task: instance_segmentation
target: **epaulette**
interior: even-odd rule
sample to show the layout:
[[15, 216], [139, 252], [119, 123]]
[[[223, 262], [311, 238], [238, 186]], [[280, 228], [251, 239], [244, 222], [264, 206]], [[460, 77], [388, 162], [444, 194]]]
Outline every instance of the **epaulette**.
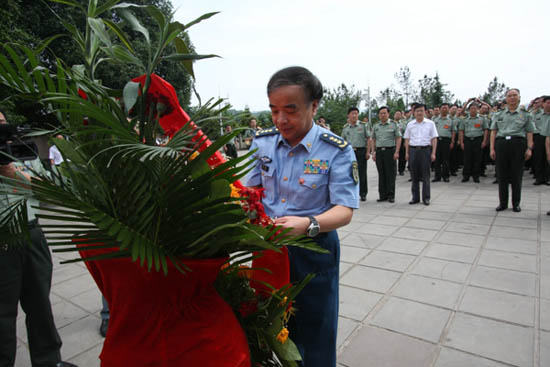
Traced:
[[272, 135], [279, 134], [279, 132], [278, 128], [274, 127], [267, 129], [261, 129], [256, 132], [255, 137], [260, 137]]
[[330, 144], [338, 147], [342, 150], [348, 146], [348, 142], [338, 136], [325, 133], [321, 134], [320, 139]]

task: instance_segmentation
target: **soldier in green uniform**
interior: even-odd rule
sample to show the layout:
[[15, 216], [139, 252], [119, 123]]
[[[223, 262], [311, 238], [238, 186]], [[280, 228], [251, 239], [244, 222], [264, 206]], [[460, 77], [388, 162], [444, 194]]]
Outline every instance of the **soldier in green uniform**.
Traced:
[[347, 124], [344, 125], [342, 132], [342, 136], [352, 147], [355, 153], [358, 165], [360, 184], [360, 193], [361, 201], [366, 201], [366, 197], [368, 193], [367, 178], [367, 162], [370, 157], [370, 139], [371, 133], [366, 122], [365, 123], [358, 121], [359, 111], [357, 107], [349, 107], [347, 115]]
[[472, 175], [474, 182], [479, 183], [479, 177], [481, 172], [482, 152], [487, 144], [488, 132], [488, 123], [482, 116], [478, 115], [478, 106], [476, 102], [472, 102], [467, 108], [469, 112], [469, 116], [462, 120], [459, 126], [459, 136], [460, 146], [464, 153], [464, 158], [463, 177], [462, 182], [467, 182]]
[[501, 211], [507, 209], [508, 205], [508, 184], [511, 183], [512, 189], [512, 204], [514, 212], [520, 212], [521, 190], [524, 160], [527, 160], [531, 158], [533, 146], [533, 134], [535, 127], [532, 120], [532, 116], [526, 111], [520, 110], [519, 106], [520, 100], [520, 93], [518, 89], [514, 88], [506, 91], [506, 99], [507, 107], [502, 111], [493, 116], [490, 129], [491, 129], [490, 150], [491, 158], [496, 160], [496, 165], [499, 188], [499, 205], [495, 211]]
[[[401, 111], [396, 111], [394, 114], [394, 122], [398, 125], [400, 130], [401, 136], [403, 135], [407, 125], [406, 117], [405, 119], [402, 114]], [[400, 176], [403, 176], [406, 165], [405, 152], [404, 144], [401, 144], [399, 151], [398, 170]]]
[[399, 157], [399, 153], [401, 144], [401, 133], [399, 125], [393, 121], [389, 120], [389, 108], [385, 106], [379, 108], [378, 113], [380, 122], [373, 127], [372, 142], [372, 146], [373, 152], [372, 157], [376, 164], [378, 173], [379, 193], [379, 197], [378, 202], [387, 201], [393, 203], [395, 198], [396, 161]]
[[532, 113], [536, 131], [533, 138], [534, 142], [534, 147], [532, 161], [532, 166], [534, 173], [535, 180], [534, 185], [548, 184], [549, 177], [548, 166], [546, 159], [545, 148], [545, 137], [541, 132], [546, 130], [546, 125], [548, 124], [548, 120], [545, 116], [543, 109], [541, 108], [544, 97], [539, 97], [534, 100]]
[[[543, 126], [543, 130], [540, 131], [540, 133], [545, 139], [545, 143], [546, 163], [549, 164], [550, 162], [550, 96], [542, 96], [542, 117], [547, 121]], [[546, 213], [550, 216], [550, 211]]]
[[[489, 145], [488, 138], [485, 146], [482, 150], [482, 157], [480, 177], [486, 177], [486, 173], [485, 175], [487, 165], [490, 163]], [[488, 127], [490, 124], [490, 112], [491, 106], [487, 103], [483, 101], [478, 100], [481, 104], [479, 115], [485, 119]]]
[[[438, 140], [435, 164], [435, 176], [432, 182], [439, 182], [442, 178], [445, 182], [449, 182], [450, 170], [450, 155], [451, 143], [454, 139], [453, 120], [446, 115], [448, 114], [441, 111], [441, 116], [436, 118], [434, 122], [436, 126], [438, 134]], [[442, 104], [441, 110], [448, 109], [448, 104]]]

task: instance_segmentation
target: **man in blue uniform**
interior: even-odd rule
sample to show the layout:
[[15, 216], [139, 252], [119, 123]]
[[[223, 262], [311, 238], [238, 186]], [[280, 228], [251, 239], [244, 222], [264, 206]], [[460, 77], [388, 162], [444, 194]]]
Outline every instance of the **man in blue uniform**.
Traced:
[[320, 246], [330, 251], [330, 254], [321, 254], [293, 247], [289, 247], [290, 275], [292, 282], [301, 280], [309, 273], [317, 274], [296, 299], [297, 314], [292, 318], [289, 326], [290, 336], [297, 345], [302, 355], [302, 365], [307, 367], [320, 366], [336, 366], [336, 346], [338, 311], [339, 241], [336, 229], [351, 222], [353, 210], [359, 207], [358, 167], [351, 146], [341, 138], [314, 123], [313, 119], [323, 94], [322, 83], [308, 70], [301, 67], [289, 67], [276, 72], [268, 82], [267, 90], [274, 128], [258, 131], [250, 149], [255, 150], [256, 166], [247, 176], [246, 185], [253, 187], [262, 187], [266, 190], [263, 202], [267, 214], [275, 219], [275, 224], [293, 228], [292, 233], [309, 235]]

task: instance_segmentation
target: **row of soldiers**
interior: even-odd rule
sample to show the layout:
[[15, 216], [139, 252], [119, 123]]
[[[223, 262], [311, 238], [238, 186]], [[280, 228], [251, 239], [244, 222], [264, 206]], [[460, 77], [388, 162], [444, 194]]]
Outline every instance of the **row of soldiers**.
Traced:
[[[477, 98], [471, 98], [462, 106], [445, 103], [426, 110], [426, 118], [433, 120], [438, 131], [436, 158], [433, 164], [434, 177], [432, 182], [444, 181], [449, 183], [449, 177], [457, 175], [462, 165], [462, 182], [467, 182], [472, 178], [474, 182], [479, 182], [480, 176], [484, 178], [487, 165], [495, 163], [490, 153], [490, 130], [498, 131], [498, 137], [510, 137], [506, 131], [502, 132], [498, 129], [495, 118], [508, 109], [506, 101], [493, 106]], [[359, 167], [361, 200], [365, 201], [368, 190], [366, 176], [366, 162], [371, 156], [375, 159], [379, 175], [379, 201], [393, 201], [395, 192], [395, 179], [396, 171], [403, 176], [406, 167], [405, 152], [401, 139], [409, 122], [413, 119], [412, 110], [394, 112], [393, 121], [389, 119], [389, 108], [381, 107], [378, 112], [380, 122], [371, 126], [367, 118], [362, 122], [358, 120], [359, 110], [352, 106], [348, 111], [347, 121], [342, 132], [342, 137], [351, 144], [355, 152]], [[520, 121], [526, 118], [533, 124], [533, 144], [528, 146], [532, 153], [532, 159], [526, 160], [535, 178], [534, 185], [549, 184], [550, 132], [550, 96], [541, 96], [532, 101], [527, 108], [519, 107]], [[503, 183], [514, 183], [508, 171], [524, 170], [515, 163], [503, 168]]]

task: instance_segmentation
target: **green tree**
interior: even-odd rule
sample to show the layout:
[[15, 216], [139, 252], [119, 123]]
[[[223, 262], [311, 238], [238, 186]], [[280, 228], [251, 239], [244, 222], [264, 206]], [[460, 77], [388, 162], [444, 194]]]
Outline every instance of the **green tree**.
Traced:
[[406, 105], [400, 92], [395, 89], [391, 86], [381, 91], [377, 99], [380, 105], [386, 105], [390, 110], [390, 114], [398, 110], [404, 110]]
[[507, 88], [505, 84], [498, 81], [498, 78], [495, 76], [489, 83], [487, 90], [484, 94], [480, 96], [482, 100], [492, 105], [496, 104], [497, 102], [502, 101], [505, 97], [505, 95]]
[[324, 116], [326, 120], [330, 125], [332, 131], [339, 135], [340, 135], [347, 118], [347, 110], [351, 107], [359, 107], [361, 99], [361, 93], [352, 85], [348, 88], [343, 82], [337, 89], [324, 89], [324, 96], [318, 109], [316, 116]]
[[444, 102], [451, 102], [455, 95], [449, 91], [445, 89], [446, 84], [443, 84], [440, 80], [437, 71], [434, 77], [429, 77], [426, 75], [418, 81], [419, 85], [419, 101], [425, 104], [430, 107], [437, 106]]
[[411, 72], [408, 66], [400, 67], [399, 73], [398, 71], [394, 76], [401, 88], [402, 95], [404, 100], [403, 101], [405, 106], [409, 106], [409, 104], [414, 98], [415, 94], [415, 90], [414, 83], [411, 76]]

